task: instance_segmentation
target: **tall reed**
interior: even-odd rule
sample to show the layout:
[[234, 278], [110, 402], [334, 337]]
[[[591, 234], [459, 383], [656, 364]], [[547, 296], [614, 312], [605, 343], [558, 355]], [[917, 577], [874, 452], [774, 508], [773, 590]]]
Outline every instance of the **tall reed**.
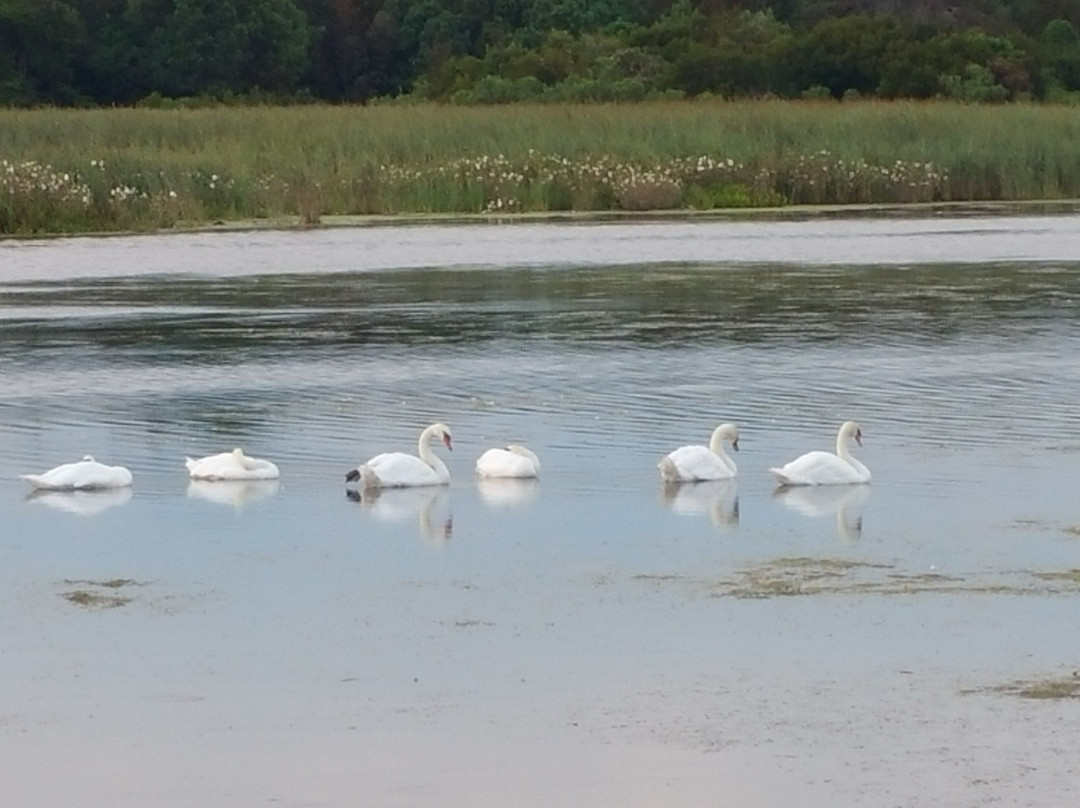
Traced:
[[492, 107], [417, 105], [273, 107], [198, 109], [0, 110], [0, 233], [19, 233], [152, 228], [225, 219], [295, 216], [312, 225], [324, 215], [342, 214], [688, 208], [781, 205], [1080, 198], [1080, 114], [1067, 107], [1024, 105], [979, 106], [940, 102], [821, 102], [696, 100], [620, 105], [527, 105]]

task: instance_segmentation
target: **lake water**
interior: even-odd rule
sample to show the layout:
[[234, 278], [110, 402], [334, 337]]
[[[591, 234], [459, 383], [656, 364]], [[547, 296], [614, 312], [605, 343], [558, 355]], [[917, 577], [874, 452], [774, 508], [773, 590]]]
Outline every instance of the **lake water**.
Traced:
[[[9, 806], [621, 806], [1065, 806], [1080, 787], [1080, 701], [1021, 697], [1018, 683], [1069, 683], [1080, 661], [1074, 638], [1080, 598], [1080, 216], [425, 226], [0, 242], [0, 520], [0, 801]], [[344, 472], [380, 450], [414, 451], [419, 429], [439, 419], [454, 429], [450, 487], [347, 497]], [[810, 449], [831, 449], [842, 420], [860, 421], [872, 485], [777, 493], [768, 469]], [[722, 420], [740, 426], [737, 483], [664, 489], [655, 464], [675, 446], [704, 442]], [[91, 454], [134, 471], [131, 491], [31, 497], [19, 477]], [[280, 483], [245, 487], [189, 484], [182, 460], [237, 447], [281, 466]], [[486, 447], [525, 442], [544, 462], [537, 484], [478, 484], [471, 465]]]

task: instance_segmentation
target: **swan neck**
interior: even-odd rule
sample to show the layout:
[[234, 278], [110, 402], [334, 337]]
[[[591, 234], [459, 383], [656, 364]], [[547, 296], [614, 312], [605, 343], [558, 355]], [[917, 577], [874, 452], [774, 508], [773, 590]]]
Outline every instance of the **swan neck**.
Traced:
[[724, 447], [725, 437], [719, 429], [712, 434], [709, 447], [712, 452], [717, 455], [726, 466], [733, 471], [735, 470], [735, 463], [727, 454]]
[[418, 452], [421, 459], [438, 473], [443, 476], [448, 476], [449, 472], [443, 461], [435, 454], [430, 445], [430, 441], [435, 432], [435, 425], [425, 429], [421, 434], [418, 444]]

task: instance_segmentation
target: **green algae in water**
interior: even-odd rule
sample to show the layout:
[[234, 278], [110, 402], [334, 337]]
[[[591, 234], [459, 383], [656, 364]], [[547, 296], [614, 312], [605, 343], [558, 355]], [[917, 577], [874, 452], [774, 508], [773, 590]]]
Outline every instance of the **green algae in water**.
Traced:
[[[132, 602], [134, 598], [114, 593], [119, 589], [131, 586], [140, 586], [144, 585], [134, 579], [120, 578], [113, 578], [96, 581], [84, 579], [66, 579], [62, 582], [66, 585], [79, 587], [61, 593], [61, 597], [73, 604], [87, 609], [108, 609], [122, 607]], [[103, 592], [94, 590], [107, 590]]]
[[83, 589], [79, 589], [62, 593], [62, 597], [71, 603], [84, 608], [91, 608], [104, 609], [121, 607], [131, 602], [133, 598], [116, 595], [107, 595]]
[[960, 692], [965, 695], [988, 693], [1008, 695], [1031, 700], [1047, 700], [1080, 699], [1080, 671], [1074, 671], [1069, 675], [1036, 679], [1019, 680], [1000, 685], [964, 690]]

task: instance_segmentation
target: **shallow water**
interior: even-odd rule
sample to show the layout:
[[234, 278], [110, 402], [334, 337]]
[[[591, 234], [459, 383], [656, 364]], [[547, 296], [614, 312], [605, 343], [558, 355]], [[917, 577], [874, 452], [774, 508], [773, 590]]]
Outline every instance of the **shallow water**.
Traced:
[[[1080, 217], [417, 227], [0, 243], [0, 684], [0, 753], [28, 777], [0, 784], [6, 805], [647, 805], [662, 801], [688, 805], [1062, 805], [1079, 780], [1075, 702], [1024, 700], [986, 690], [1009, 681], [1071, 674], [1077, 583], [1053, 575], [1080, 568], [1075, 473], [1080, 455], [1076, 416], [1080, 379]], [[414, 451], [418, 429], [437, 419], [454, 428], [450, 488], [347, 498], [344, 471], [383, 449]], [[810, 449], [830, 449], [841, 420], [860, 420], [872, 486], [775, 493], [768, 469]], [[703, 442], [723, 419], [741, 428], [738, 483], [664, 489], [655, 464], [672, 447]], [[132, 492], [28, 497], [18, 476], [88, 454], [135, 472]], [[278, 485], [189, 485], [182, 460], [239, 446], [282, 467]], [[543, 458], [537, 484], [477, 484], [470, 466], [485, 447], [523, 441]]]

